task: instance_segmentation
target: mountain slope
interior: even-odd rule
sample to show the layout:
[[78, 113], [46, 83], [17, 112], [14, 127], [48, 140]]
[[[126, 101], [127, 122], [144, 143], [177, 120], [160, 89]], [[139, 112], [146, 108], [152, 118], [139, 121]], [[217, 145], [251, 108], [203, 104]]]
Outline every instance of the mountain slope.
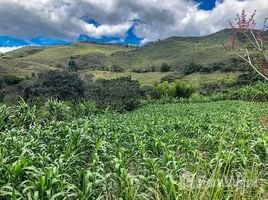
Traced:
[[198, 64], [204, 64], [204, 65], [212, 63], [223, 62], [232, 57], [224, 49], [222, 44], [226, 42], [231, 34], [231, 30], [226, 29], [208, 36], [200, 37], [173, 37], [162, 40], [156, 42], [152, 42], [140, 47], [130, 47], [110, 44], [82, 43], [78, 43], [70, 45], [39, 47], [27, 47], [16, 50], [3, 55], [0, 58], [0, 71], [3, 73], [13, 73], [21, 75], [25, 75], [34, 72], [39, 72], [43, 70], [61, 68], [67, 67], [70, 57], [74, 57], [79, 69], [84, 71], [87, 70], [105, 70], [115, 66], [123, 67], [127, 71], [131, 71], [134, 69], [145, 69], [153, 67], [158, 68], [164, 63], [170, 64], [174, 68], [181, 69], [186, 64], [194, 62]]
[[224, 30], [208, 36], [202, 37], [173, 37], [162, 40], [155, 42], [150, 43], [142, 47], [136, 49], [125, 54], [116, 54], [114, 60], [116, 60], [120, 63], [117, 64], [124, 64], [131, 68], [141, 68], [154, 66], [159, 67], [163, 63], [167, 63], [173, 66], [178, 68], [185, 64], [193, 62], [201, 64], [206, 64], [218, 62], [222, 61], [228, 58], [229, 54], [224, 51], [222, 44], [226, 42], [231, 33], [230, 30]]

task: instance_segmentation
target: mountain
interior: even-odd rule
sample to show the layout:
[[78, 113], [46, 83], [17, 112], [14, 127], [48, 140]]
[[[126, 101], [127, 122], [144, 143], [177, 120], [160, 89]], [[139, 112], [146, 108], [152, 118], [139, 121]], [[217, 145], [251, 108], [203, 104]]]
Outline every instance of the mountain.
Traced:
[[[228, 38], [231, 34], [231, 30], [227, 29], [210, 35], [201, 37], [172, 37], [154, 42], [152, 42], [140, 47], [126, 46], [111, 44], [101, 44], [89, 42], [81, 42], [70, 45], [64, 45], [32, 47], [25, 47], [5, 54], [0, 57], [0, 72], [5, 73], [12, 73], [22, 75], [27, 75], [49, 69], [54, 69], [67, 67], [70, 57], [74, 57], [80, 73], [84, 73], [91, 72], [96, 74], [96, 70], [107, 71], [99, 76], [112, 77], [107, 70], [114, 67], [120, 67], [125, 69], [125, 74], [138, 69], [145, 70], [153, 67], [159, 69], [163, 63], [167, 63], [174, 69], [182, 69], [186, 64], [193, 63], [206, 65], [214, 63], [225, 62], [234, 56], [225, 51], [222, 44], [228, 41]], [[156, 76], [160, 78], [166, 74], [147, 74], [140, 75], [134, 74], [136, 76]], [[108, 75], [102, 75], [106, 73]]]

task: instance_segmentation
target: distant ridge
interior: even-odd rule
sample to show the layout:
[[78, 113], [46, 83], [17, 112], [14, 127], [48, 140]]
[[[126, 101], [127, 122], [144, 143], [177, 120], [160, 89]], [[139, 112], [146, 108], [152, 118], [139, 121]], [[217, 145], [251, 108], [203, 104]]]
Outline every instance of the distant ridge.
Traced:
[[151, 42], [139, 47], [129, 46], [117, 44], [101, 44], [94, 42], [85, 41], [67, 45], [61, 45], [51, 46], [47, 40], [39, 39], [37, 41], [44, 44], [48, 44], [47, 46], [33, 47], [25, 47], [5, 54], [0, 57], [0, 69], [2, 73], [12, 73], [29, 74], [33, 72], [37, 72], [49, 69], [54, 69], [67, 67], [70, 57], [74, 57], [77, 63], [79, 70], [109, 70], [112, 68], [118, 67], [122, 68], [126, 71], [142, 70], [155, 69], [159, 69], [162, 64], [166, 63], [172, 67], [172, 69], [182, 69], [186, 64], [193, 63], [205, 65], [216, 63], [224, 63], [234, 56], [224, 50], [222, 44], [227, 42], [230, 35], [232, 33], [230, 29], [225, 29], [207, 36], [193, 37], [180, 37], [176, 36], [153, 42]]

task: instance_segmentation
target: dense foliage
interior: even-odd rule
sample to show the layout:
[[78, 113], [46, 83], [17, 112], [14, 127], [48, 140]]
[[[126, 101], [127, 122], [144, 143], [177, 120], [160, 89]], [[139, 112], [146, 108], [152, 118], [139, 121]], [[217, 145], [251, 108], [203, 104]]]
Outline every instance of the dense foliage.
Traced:
[[141, 91], [140, 86], [138, 81], [133, 80], [129, 77], [123, 77], [121, 78], [109, 80], [104, 80], [100, 79], [95, 82], [90, 83], [87, 87], [87, 93], [86, 98], [95, 102], [100, 107], [111, 107], [115, 109], [120, 111], [125, 110], [132, 110], [138, 107], [141, 96]]
[[171, 66], [166, 63], [163, 63], [160, 68], [160, 72], [169, 72], [171, 70]]
[[31, 107], [23, 102], [15, 107], [0, 106], [0, 199], [130, 199], [182, 199], [186, 200], [199, 199], [267, 199], [268, 190], [267, 183], [268, 173], [267, 139], [268, 108], [267, 104], [235, 102], [231, 101], [218, 103], [186, 104], [151, 105], [127, 114], [110, 113], [96, 114], [91, 104], [77, 104], [73, 107], [61, 102], [50, 101], [42, 109]]
[[234, 58], [230, 58], [223, 62], [218, 62], [205, 65], [195, 63], [191, 63], [187, 64], [182, 67], [182, 71], [184, 75], [187, 75], [195, 73], [212, 73], [217, 71], [222, 72], [235, 72], [239, 71], [242, 72], [249, 71], [250, 69], [248, 65], [241, 59]]
[[254, 84], [237, 88], [226, 89], [226, 90], [216, 93], [213, 94], [211, 99], [214, 100], [238, 100], [263, 102], [267, 102], [268, 100], [268, 83], [266, 82], [259, 82]]
[[167, 81], [165, 81], [156, 85], [156, 88], [162, 96], [168, 96], [176, 98], [188, 98], [196, 91], [196, 87], [194, 85], [184, 82], [177, 81], [170, 83]]
[[[15, 85], [21, 82], [22, 80], [23, 82], [23, 78], [13, 75], [4, 75], [0, 77], [0, 83], [1, 81], [2, 83], [2, 84], [11, 85]], [[0, 84], [1, 85], [1, 83]]]
[[78, 100], [84, 97], [84, 92], [85, 90], [83, 81], [79, 78], [77, 74], [73, 73], [69, 73], [60, 71], [49, 71], [40, 74], [26, 86], [23, 93], [23, 97], [27, 100], [34, 101], [38, 99], [48, 99], [53, 98], [61, 100], [66, 100], [71, 101]]

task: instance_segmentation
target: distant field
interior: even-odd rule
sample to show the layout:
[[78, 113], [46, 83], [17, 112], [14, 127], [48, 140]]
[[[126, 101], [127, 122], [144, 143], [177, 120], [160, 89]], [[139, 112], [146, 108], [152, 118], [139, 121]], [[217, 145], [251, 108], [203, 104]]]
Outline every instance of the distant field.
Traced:
[[213, 73], [208, 73], [210, 74], [202, 73], [196, 73], [188, 75], [183, 77], [182, 80], [186, 80], [195, 83], [205, 83], [219, 81], [223, 80], [228, 81], [226, 80], [231, 81], [238, 79], [236, 78], [242, 73], [238, 72], [229, 72], [225, 73], [219, 72], [215, 72]]
[[[81, 75], [85, 75], [85, 74], [89, 73], [94, 75], [95, 79], [112, 79], [126, 76], [130, 76], [134, 79], [139, 81], [142, 85], [151, 85], [155, 83], [155, 82], [159, 82], [162, 78], [173, 72], [166, 73], [156, 72], [141, 73], [127, 72], [120, 73], [105, 71], [100, 71], [96, 70], [88, 71], [85, 70], [80, 72]], [[198, 84], [223, 80], [227, 80], [232, 81], [236, 79], [240, 73], [235, 73], [229, 72], [231, 73], [226, 73], [214, 72], [216, 73], [207, 74], [193, 73], [195, 74], [188, 75], [182, 78], [181, 80], [183, 80]]]
[[95, 79], [112, 79], [116, 78], [123, 77], [131, 76], [134, 80], [138, 80], [141, 84], [142, 85], [151, 85], [155, 83], [155, 82], [159, 82], [161, 79], [163, 77], [169, 74], [170, 73], [153, 72], [143, 73], [125, 72], [121, 73], [105, 71], [91, 70], [93, 71], [81, 71], [81, 74], [89, 73], [94, 75]]

